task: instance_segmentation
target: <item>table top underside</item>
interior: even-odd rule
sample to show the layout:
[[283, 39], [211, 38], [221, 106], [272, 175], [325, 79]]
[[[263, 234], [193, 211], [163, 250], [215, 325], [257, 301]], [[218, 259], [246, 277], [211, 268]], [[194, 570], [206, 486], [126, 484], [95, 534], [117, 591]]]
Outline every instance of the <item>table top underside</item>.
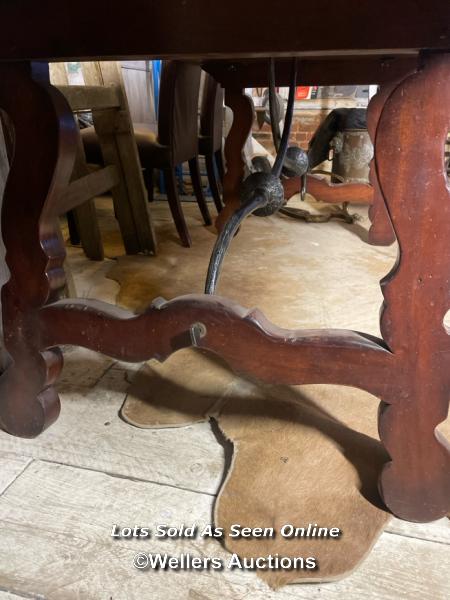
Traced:
[[206, 0], [129, 0], [125, 3], [114, 0], [93, 1], [81, 9], [78, 0], [48, 0], [40, 4], [33, 0], [0, 0], [0, 61], [34, 60], [55, 61], [69, 60], [174, 58], [198, 61], [223, 85], [239, 87], [267, 85], [267, 57], [276, 57], [277, 86], [289, 84], [290, 64], [288, 57], [299, 56], [297, 83], [314, 85], [384, 83], [417, 68], [423, 51], [450, 51], [450, 0], [319, 0], [227, 0], [222, 2]]

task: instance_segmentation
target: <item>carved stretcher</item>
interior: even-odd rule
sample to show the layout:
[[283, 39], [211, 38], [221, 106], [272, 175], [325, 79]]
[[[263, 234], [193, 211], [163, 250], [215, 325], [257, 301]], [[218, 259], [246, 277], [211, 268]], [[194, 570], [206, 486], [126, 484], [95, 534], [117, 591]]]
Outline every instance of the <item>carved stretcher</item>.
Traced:
[[[275, 30], [270, 10], [259, 10], [261, 2], [236, 0], [212, 4], [207, 0], [183, 1], [145, 2], [129, 0], [125, 28], [119, 1], [110, 0], [106, 15], [103, 2], [92, 1], [84, 23], [70, 24], [76, 2], [62, 3], [52, 0], [43, 5], [26, 0], [0, 7], [0, 108], [7, 112], [15, 129], [15, 152], [3, 198], [2, 229], [11, 277], [2, 290], [4, 336], [11, 363], [0, 379], [0, 424], [10, 434], [33, 438], [56, 420], [60, 406], [55, 384], [62, 365], [61, 344], [80, 345], [126, 361], [163, 360], [181, 347], [198, 346], [221, 355], [237, 372], [249, 374], [267, 382], [291, 384], [328, 383], [360, 387], [380, 399], [379, 433], [390, 459], [380, 474], [380, 490], [387, 507], [399, 517], [416, 521], [435, 520], [450, 511], [450, 449], [437, 428], [447, 417], [450, 380], [450, 336], [442, 321], [449, 306], [450, 276], [448, 233], [450, 226], [450, 191], [444, 164], [444, 146], [450, 126], [449, 4], [447, 0], [381, 0], [364, 4], [356, 0], [336, 0], [318, 17], [313, 3], [279, 0], [279, 14], [290, 14]], [[65, 99], [48, 81], [47, 60], [165, 56], [198, 60], [226, 89], [226, 101], [235, 114], [225, 150], [228, 170], [224, 182], [225, 209], [220, 216], [219, 227], [239, 206], [239, 191], [243, 176], [242, 148], [251, 126], [251, 108], [242, 90], [244, 86], [266, 85], [267, 57], [275, 57], [277, 72], [288, 81], [292, 55], [297, 57], [297, 80], [303, 84], [380, 83], [383, 89], [370, 104], [369, 129], [376, 150], [371, 170], [374, 193], [371, 236], [378, 241], [393, 227], [401, 249], [396, 267], [381, 283], [385, 300], [381, 316], [382, 339], [347, 330], [284, 331], [271, 324], [256, 310], [248, 311], [222, 297], [195, 295], [155, 302], [139, 316], [94, 300], [58, 300], [64, 282], [64, 247], [57, 228], [60, 199], [71, 174], [76, 147], [75, 124]]]

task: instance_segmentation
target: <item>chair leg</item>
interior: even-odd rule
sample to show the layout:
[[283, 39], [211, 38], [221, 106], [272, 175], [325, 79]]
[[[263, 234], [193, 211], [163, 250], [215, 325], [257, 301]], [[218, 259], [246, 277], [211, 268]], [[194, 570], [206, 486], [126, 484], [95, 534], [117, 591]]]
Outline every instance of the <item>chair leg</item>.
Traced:
[[225, 169], [223, 155], [222, 149], [220, 149], [215, 152], [215, 158], [218, 171], [221, 182], [223, 182], [223, 180], [225, 173]]
[[153, 178], [154, 172], [153, 168], [149, 167], [146, 167], [143, 171], [143, 177], [148, 196], [148, 202], [153, 202], [154, 200], [154, 189]]
[[79, 233], [82, 247], [88, 259], [100, 261], [104, 259], [104, 252], [95, 207], [94, 199], [90, 199], [75, 208], [74, 211], [76, 225]]
[[209, 185], [213, 198], [217, 211], [220, 212], [223, 206], [221, 199], [221, 193], [220, 189], [221, 185], [217, 177], [215, 163], [213, 154], [205, 154], [205, 161], [206, 167], [209, 183]]
[[195, 194], [199, 208], [203, 217], [205, 225], [211, 225], [212, 223], [211, 219], [205, 198], [203, 192], [201, 181], [198, 158], [197, 156], [189, 160], [189, 168]]
[[75, 216], [73, 210], [66, 213], [66, 217], [68, 226], [70, 242], [73, 245], [79, 245], [81, 240], [80, 241], [80, 236], [76, 222]]
[[170, 167], [163, 170], [164, 178], [169, 205], [175, 225], [183, 246], [189, 247], [192, 245], [190, 236], [183, 213], [178, 193], [177, 183], [174, 168]]

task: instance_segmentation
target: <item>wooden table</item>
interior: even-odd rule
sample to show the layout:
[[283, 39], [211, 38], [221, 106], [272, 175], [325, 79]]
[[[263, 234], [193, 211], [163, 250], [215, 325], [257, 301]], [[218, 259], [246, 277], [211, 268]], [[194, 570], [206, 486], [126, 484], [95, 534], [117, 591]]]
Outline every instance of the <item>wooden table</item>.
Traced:
[[[141, 361], [154, 357], [162, 360], [181, 347], [198, 346], [221, 355], [233, 368], [271, 383], [297, 384], [326, 383], [357, 386], [380, 398], [379, 435], [391, 458], [380, 474], [380, 491], [389, 510], [403, 518], [421, 522], [441, 517], [450, 510], [450, 448], [435, 429], [447, 417], [450, 379], [450, 337], [442, 322], [449, 305], [450, 279], [448, 236], [450, 229], [450, 191], [444, 168], [444, 145], [450, 126], [450, 68], [449, 39], [450, 5], [447, 0], [380, 0], [371, 3], [358, 0], [325, 0], [321, 3], [281, 0], [276, 3], [235, 0], [215, 4], [207, 0], [128, 0], [126, 10], [117, 0], [95, 1], [79, 12], [77, 2], [22, 0], [0, 4], [0, 107], [8, 113], [15, 130], [15, 151], [3, 199], [2, 228], [11, 278], [2, 290], [4, 337], [12, 361], [0, 380], [0, 422], [12, 435], [35, 437], [59, 416], [59, 400], [54, 385], [62, 366], [61, 344], [84, 346], [122, 360]], [[71, 174], [75, 149], [75, 125], [63, 96], [48, 83], [47, 60], [168, 57], [198, 60], [226, 86], [227, 103], [234, 109], [234, 121], [226, 146], [228, 169], [224, 185], [228, 213], [236, 205], [238, 189], [243, 176], [242, 146], [250, 127], [249, 105], [241, 90], [244, 85], [266, 85], [267, 57], [277, 57], [278, 85], [285, 84], [287, 57], [298, 56], [299, 84], [382, 83], [381, 91], [370, 104], [369, 127], [376, 151], [370, 172], [376, 195], [372, 215], [375, 241], [392, 222], [400, 247], [398, 265], [382, 281], [384, 301], [381, 317], [382, 339], [349, 330], [281, 331], [256, 311], [249, 312], [224, 298], [196, 295], [155, 302], [139, 316], [94, 300], [58, 300], [64, 281], [64, 245], [57, 232], [58, 202]]]

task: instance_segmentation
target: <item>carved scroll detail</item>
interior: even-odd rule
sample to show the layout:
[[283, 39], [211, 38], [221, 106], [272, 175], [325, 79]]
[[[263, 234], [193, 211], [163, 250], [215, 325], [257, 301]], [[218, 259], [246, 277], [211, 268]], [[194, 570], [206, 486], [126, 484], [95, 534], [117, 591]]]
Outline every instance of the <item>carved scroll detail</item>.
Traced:
[[[332, 383], [359, 387], [379, 396], [383, 392], [393, 365], [393, 357], [381, 340], [356, 332], [344, 330], [302, 330], [298, 331], [282, 329], [269, 322], [259, 310], [248, 311], [228, 299], [217, 297], [189, 295], [150, 307], [145, 313], [136, 316], [129, 312], [98, 301], [59, 301], [40, 310], [38, 327], [41, 331], [41, 340], [45, 347], [67, 343], [86, 347], [125, 361], [136, 362], [154, 357], [162, 361], [178, 349], [194, 345], [207, 349], [221, 356], [236, 372], [248, 374], [268, 383], [298, 384], [307, 383]], [[204, 335], [195, 335], [195, 326], [200, 323]]]

